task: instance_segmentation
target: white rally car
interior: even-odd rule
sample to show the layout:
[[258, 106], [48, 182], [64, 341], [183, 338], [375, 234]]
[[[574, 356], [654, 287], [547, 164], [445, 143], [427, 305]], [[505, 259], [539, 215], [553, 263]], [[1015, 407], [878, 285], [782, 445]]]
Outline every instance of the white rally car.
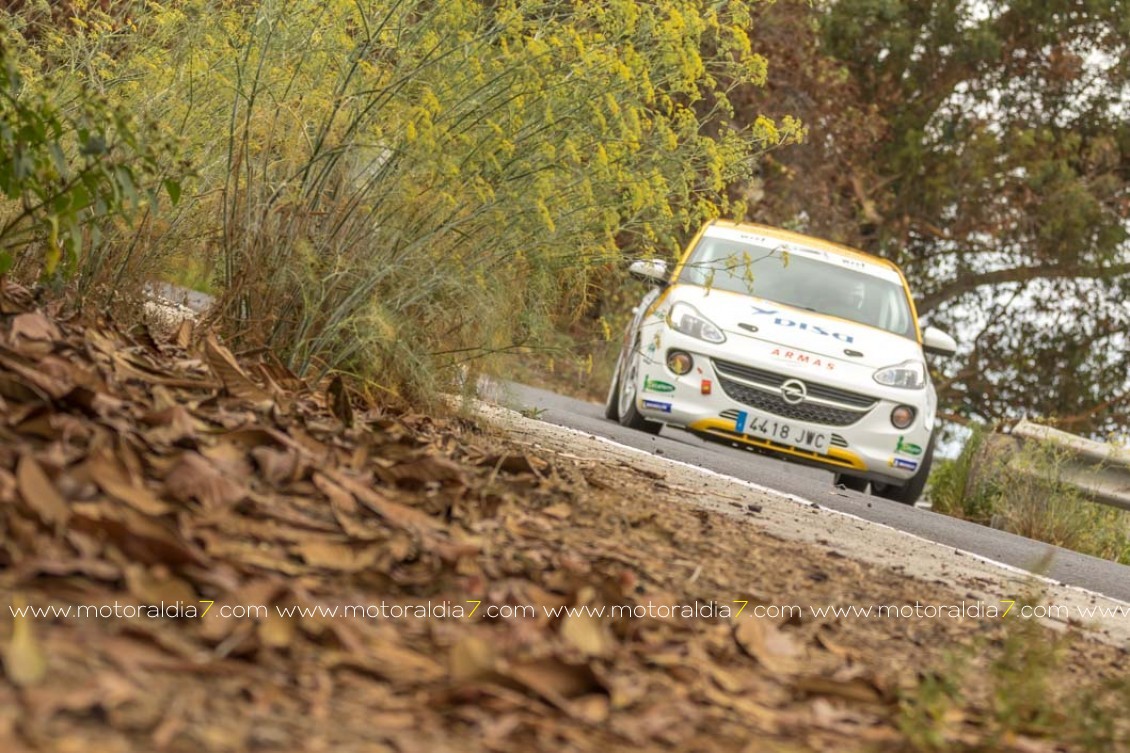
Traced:
[[671, 273], [662, 261], [634, 261], [631, 274], [656, 284], [639, 305], [625, 335], [606, 404], [606, 416], [627, 426], [656, 434], [664, 424], [836, 472], [835, 482], [863, 492], [870, 482], [872, 493], [912, 505], [923, 491], [933, 454], [936, 398], [923, 353], [953, 354], [957, 346], [952, 337], [930, 326], [921, 331], [906, 281], [898, 267], [886, 260], [825, 241], [765, 226], [714, 221], [703, 227]]

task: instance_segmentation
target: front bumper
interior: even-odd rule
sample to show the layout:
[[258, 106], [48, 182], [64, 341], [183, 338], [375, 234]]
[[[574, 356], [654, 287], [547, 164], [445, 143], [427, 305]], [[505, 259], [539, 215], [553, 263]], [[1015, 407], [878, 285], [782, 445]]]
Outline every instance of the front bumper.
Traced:
[[[934, 422], [935, 407], [931, 390], [908, 391], [882, 387], [870, 379], [872, 369], [848, 363], [840, 364], [833, 380], [828, 372], [768, 357], [769, 350], [732, 340], [718, 346], [681, 334], [657, 323], [641, 331], [641, 366], [636, 386], [637, 409], [645, 418], [688, 430], [706, 438], [733, 443], [794, 461], [880, 482], [902, 485], [914, 476], [923, 461]], [[814, 393], [815, 402], [790, 405], [754, 386], [760, 374], [803, 381]], [[695, 362], [690, 372], [680, 376], [666, 368], [666, 354], [673, 349], [689, 353]], [[916, 409], [915, 422], [906, 429], [895, 429], [889, 417], [897, 405], [910, 405]], [[833, 403], [842, 400], [851, 403], [838, 409]]]

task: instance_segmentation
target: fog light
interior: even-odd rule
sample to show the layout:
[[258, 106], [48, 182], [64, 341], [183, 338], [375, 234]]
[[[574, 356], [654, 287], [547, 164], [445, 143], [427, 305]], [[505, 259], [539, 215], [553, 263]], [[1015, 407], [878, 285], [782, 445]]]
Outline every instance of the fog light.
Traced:
[[892, 410], [891, 417], [891, 422], [893, 426], [899, 429], [906, 429], [912, 424], [915, 418], [916, 412], [914, 408], [906, 405], [899, 405]]
[[670, 351], [667, 356], [667, 366], [673, 372], [678, 375], [684, 375], [691, 371], [693, 367], [693, 360], [689, 353], [681, 351]]
[[703, 379], [701, 382], [701, 394], [706, 395], [710, 395], [712, 392], [712, 384], [711, 380]]

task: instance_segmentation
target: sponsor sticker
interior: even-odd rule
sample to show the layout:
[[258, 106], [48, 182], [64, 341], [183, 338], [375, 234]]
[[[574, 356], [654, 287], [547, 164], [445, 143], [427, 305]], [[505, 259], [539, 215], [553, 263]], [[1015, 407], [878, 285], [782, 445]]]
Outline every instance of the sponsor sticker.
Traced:
[[780, 359], [790, 361], [817, 369], [834, 370], [836, 366], [835, 362], [813, 355], [808, 354], [803, 352], [779, 348], [775, 348], [770, 355]]
[[899, 454], [903, 454], [917, 457], [922, 454], [923, 450], [919, 445], [911, 443], [905, 441], [905, 437], [900, 436], [896, 445], [895, 452]]
[[675, 391], [675, 386], [667, 382], [651, 379], [649, 376], [645, 375], [645, 379], [643, 389], [647, 391], [659, 393], [670, 393]]
[[671, 403], [649, 400], [644, 400], [643, 403], [644, 407], [661, 411], [667, 413], [671, 413], [672, 405]]
[[917, 461], [909, 460], [901, 458], [893, 458], [891, 461], [891, 465], [895, 468], [913, 471], [917, 469], [919, 465]]
[[773, 317], [773, 323], [781, 327], [794, 328], [833, 338], [838, 341], [850, 344], [854, 343], [854, 336], [830, 330], [806, 321], [781, 316], [782, 312], [775, 309], [766, 309], [755, 305], [751, 307], [755, 316], [766, 316]]

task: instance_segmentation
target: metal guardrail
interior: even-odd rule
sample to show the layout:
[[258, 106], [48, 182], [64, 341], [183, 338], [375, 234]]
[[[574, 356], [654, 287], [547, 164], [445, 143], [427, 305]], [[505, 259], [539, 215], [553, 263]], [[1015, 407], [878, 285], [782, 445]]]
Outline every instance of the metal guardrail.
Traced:
[[1019, 452], [1026, 443], [1038, 443], [1053, 448], [1058, 454], [1057, 470], [1059, 482], [1072, 485], [1086, 498], [1097, 503], [1130, 510], [1130, 448], [1091, 440], [1043, 425], [1022, 420], [1007, 434], [993, 434], [987, 437], [981, 449], [981, 458], [974, 465], [984, 468], [989, 457], [1006, 464], [1009, 471], [1025, 475], [1046, 477], [1048, 469], [1039, 469], [1021, 461]]

